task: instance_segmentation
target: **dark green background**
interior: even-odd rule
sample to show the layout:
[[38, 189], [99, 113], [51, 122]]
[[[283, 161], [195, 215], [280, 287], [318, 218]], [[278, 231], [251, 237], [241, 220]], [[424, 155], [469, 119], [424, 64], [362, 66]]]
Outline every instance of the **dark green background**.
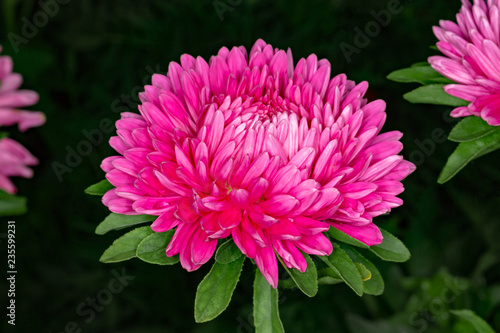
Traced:
[[[47, 124], [22, 134], [12, 127], [12, 136], [27, 146], [41, 161], [32, 180], [16, 179], [20, 194], [29, 197], [29, 213], [15, 218], [17, 247], [16, 332], [64, 332], [67, 322], [74, 322], [82, 332], [250, 332], [253, 269], [248, 261], [230, 306], [218, 319], [206, 324], [194, 324], [193, 307], [196, 287], [211, 266], [206, 265], [194, 273], [188, 273], [179, 266], [153, 266], [136, 259], [118, 264], [102, 264], [98, 260], [103, 251], [123, 232], [117, 231], [100, 236], [94, 234], [95, 227], [108, 213], [98, 198], [83, 194], [85, 187], [104, 178], [99, 161], [113, 153], [107, 142], [111, 132], [103, 133], [104, 140], [58, 181], [53, 162], [65, 164], [69, 149], [76, 149], [86, 138], [84, 132], [99, 129], [102, 119], [118, 120], [117, 108], [135, 110], [124, 101], [137, 102], [137, 93], [145, 80], [149, 83], [150, 67], [165, 74], [170, 61], [178, 61], [181, 54], [200, 55], [207, 59], [222, 46], [244, 45], [249, 49], [258, 37], [278, 48], [292, 48], [295, 60], [313, 53], [332, 62], [332, 74], [345, 72], [350, 80], [370, 82], [369, 99], [386, 99], [388, 119], [384, 129], [404, 131], [405, 158], [425, 156], [416, 172], [405, 181], [404, 204], [387, 217], [376, 218], [376, 222], [402, 239], [412, 252], [412, 259], [404, 264], [388, 264], [374, 259], [386, 281], [386, 291], [381, 297], [357, 296], [344, 285], [324, 286], [312, 300], [296, 290], [281, 292], [281, 317], [287, 332], [398, 332], [474, 332], [471, 328], [448, 314], [448, 309], [470, 308], [500, 330], [500, 292], [498, 256], [500, 234], [498, 153], [491, 154], [472, 163], [450, 182], [442, 186], [435, 183], [439, 172], [456, 144], [433, 138], [433, 131], [447, 134], [455, 122], [448, 119], [449, 108], [409, 104], [400, 96], [415, 86], [393, 83], [385, 78], [389, 72], [422, 61], [436, 52], [428, 47], [436, 42], [431, 29], [441, 18], [452, 19], [460, 6], [460, 1], [401, 0], [402, 11], [392, 16], [389, 24], [347, 60], [340, 48], [341, 42], [355, 46], [356, 28], [363, 30], [368, 22], [375, 21], [371, 11], [387, 10], [391, 0], [365, 1], [284, 1], [216, 1], [219, 6], [230, 6], [220, 17], [212, 1], [69, 1], [15, 52], [8, 39], [9, 33], [23, 37], [24, 16], [30, 23], [41, 8], [37, 1], [3, 1], [1, 9], [0, 43], [15, 62], [15, 70], [25, 77], [24, 88], [36, 90], [41, 96], [40, 102], [30, 109], [46, 112]], [[77, 308], [106, 288], [113, 277], [112, 269], [136, 277], [90, 320], [90, 314], [78, 315]], [[1, 322], [5, 332], [13, 331], [4, 317]], [[2, 306], [5, 310], [5, 282], [2, 278]], [[5, 241], [0, 239], [1, 252], [5, 251]], [[5, 224], [0, 233], [7, 233]]]

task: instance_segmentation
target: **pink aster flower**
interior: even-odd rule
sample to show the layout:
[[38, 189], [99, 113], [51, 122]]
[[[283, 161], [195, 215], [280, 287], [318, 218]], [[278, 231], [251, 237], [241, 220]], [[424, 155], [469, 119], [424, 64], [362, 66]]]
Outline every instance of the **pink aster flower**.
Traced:
[[[39, 97], [36, 92], [29, 90], [18, 90], [22, 82], [22, 78], [20, 74], [12, 72], [13, 68], [13, 62], [10, 56], [0, 56], [0, 126], [7, 126], [18, 124], [20, 130], [24, 131], [29, 128], [42, 125], [45, 121], [44, 113], [38, 112], [19, 110], [16, 108], [30, 106], [36, 103]], [[12, 194], [16, 192], [16, 188], [8, 177], [13, 176], [19, 176], [28, 178], [32, 177], [32, 170], [27, 167], [38, 164], [38, 160], [21, 145], [12, 139], [4, 138], [0, 140], [0, 188]]]
[[369, 103], [363, 98], [368, 86], [365, 81], [357, 85], [342, 74], [330, 78], [331, 65], [326, 59], [320, 60], [313, 54], [294, 65], [291, 52], [276, 49], [259, 39], [248, 54], [244, 47], [223, 48], [207, 63], [203, 58], [183, 55], [179, 64], [172, 61], [166, 76], [155, 74], [150, 85], [140, 95], [139, 114], [124, 112], [116, 124], [118, 136], [110, 138], [110, 144], [120, 155], [107, 158], [101, 163], [107, 178], [115, 187], [104, 195], [103, 202], [111, 211], [122, 214], [149, 214], [159, 216], [150, 227], [160, 233], [176, 227], [175, 233], [166, 250], [166, 256], [180, 255], [181, 265], [189, 271], [196, 270], [213, 256], [218, 239], [231, 237], [242, 252], [253, 259], [269, 283], [276, 288], [278, 280], [277, 255], [289, 267], [304, 272], [307, 265], [301, 251], [314, 255], [329, 255], [333, 245], [323, 233], [332, 226], [369, 245], [380, 244], [382, 235], [371, 219], [403, 204], [396, 196], [403, 191], [401, 180], [414, 170], [414, 165], [397, 155], [402, 150], [401, 133], [396, 131], [379, 134], [386, 118], [385, 103], [380, 100]]
[[433, 68], [446, 77], [458, 83], [445, 86], [445, 91], [449, 94], [463, 99], [471, 103], [466, 107], [459, 107], [453, 110], [451, 115], [455, 117], [462, 117], [472, 115], [480, 117], [485, 120], [488, 124], [496, 126], [500, 125], [500, 35], [499, 0], [475, 0], [473, 5], [467, 0], [462, 0], [463, 5], [457, 16], [457, 23], [449, 21], [440, 21], [440, 27], [434, 27], [433, 31], [439, 40], [437, 47], [445, 56], [434, 56], [429, 58], [429, 62]]

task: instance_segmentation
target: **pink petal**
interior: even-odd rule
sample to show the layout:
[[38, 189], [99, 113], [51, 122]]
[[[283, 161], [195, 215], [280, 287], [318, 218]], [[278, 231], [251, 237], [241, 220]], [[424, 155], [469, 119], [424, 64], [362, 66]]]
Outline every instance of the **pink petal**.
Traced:
[[153, 231], [158, 232], [164, 232], [169, 230], [175, 227], [179, 224], [179, 220], [176, 219], [174, 215], [174, 211], [178, 208], [174, 206], [170, 206], [152, 223], [151, 228]]
[[267, 246], [265, 247], [256, 249], [256, 255], [254, 259], [257, 266], [265, 278], [272, 287], [276, 290], [278, 283], [278, 269], [276, 256], [271, 246]]
[[335, 228], [343, 232], [369, 246], [376, 245], [382, 243], [383, 237], [378, 227], [372, 223], [362, 226], [354, 226], [348, 223], [337, 223], [333, 221], [329, 223]]

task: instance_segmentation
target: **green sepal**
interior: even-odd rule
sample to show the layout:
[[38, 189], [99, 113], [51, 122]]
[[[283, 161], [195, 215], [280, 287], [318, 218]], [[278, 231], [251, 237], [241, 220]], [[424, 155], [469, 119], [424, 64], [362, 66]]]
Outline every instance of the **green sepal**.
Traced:
[[246, 256], [243, 256], [238, 259], [228, 264], [214, 263], [209, 273], [204, 278], [198, 286], [195, 301], [195, 322], [200, 323], [210, 321], [222, 313], [228, 306], [239, 279]]
[[415, 82], [424, 85], [439, 83], [454, 83], [451, 80], [443, 76], [439, 73], [426, 62], [421, 64], [416, 64], [411, 67], [397, 70], [390, 73], [387, 77], [390, 80], [403, 83], [410, 83]]
[[467, 142], [476, 140], [500, 130], [500, 126], [492, 126], [490, 125], [480, 117], [473, 116], [469, 116], [460, 121], [451, 131], [448, 137], [449, 141], [460, 142]]
[[385, 286], [384, 281], [380, 273], [374, 264], [363, 256], [357, 251], [351, 247], [343, 246], [343, 248], [355, 264], [362, 264], [364, 268], [368, 270], [371, 274], [370, 278], [363, 281], [363, 289], [364, 293], [372, 295], [381, 295], [384, 291]]
[[419, 103], [441, 105], [451, 106], [456, 107], [461, 106], [465, 106], [469, 104], [469, 102], [459, 98], [452, 96], [445, 92], [443, 88], [445, 86], [442, 84], [432, 84], [430, 85], [422, 86], [403, 95], [406, 100], [412, 103]]
[[383, 236], [383, 243], [376, 245], [370, 247], [370, 251], [372, 252], [382, 259], [386, 261], [399, 262], [406, 262], [411, 256], [411, 255], [407, 247], [396, 237], [380, 227], [380, 230]]
[[137, 249], [139, 245], [143, 240], [154, 232], [149, 226], [143, 226], [135, 229], [127, 233], [114, 241], [112, 245], [104, 252], [100, 259], [101, 262], [106, 263], [111, 263], [123, 261], [136, 257]]
[[172, 238], [176, 230], [168, 230], [170, 231], [155, 233], [151, 234], [141, 241], [137, 248], [136, 255], [139, 259], [151, 264], [166, 265], [171, 265], [175, 264], [179, 262], [179, 256], [177, 255], [170, 257], [166, 256], [166, 249]]
[[215, 256], [215, 260], [220, 263], [223, 264], [227, 264], [236, 260], [240, 258], [243, 254], [239, 248], [237, 246], [232, 239], [229, 239], [220, 246], [219, 247], [216, 252]]
[[103, 196], [105, 193], [114, 188], [114, 186], [106, 179], [103, 180], [86, 188], [84, 191], [86, 194], [93, 195]]
[[279, 259], [285, 269], [300, 290], [306, 295], [310, 297], [314, 297], [318, 290], [318, 282], [316, 265], [309, 255], [302, 253], [306, 261], [307, 265], [306, 272], [302, 273], [296, 269], [286, 267], [281, 258], [278, 256]]
[[95, 231], [96, 234], [102, 235], [112, 230], [118, 230], [139, 224], [152, 221], [156, 219], [156, 216], [144, 215], [125, 215], [112, 213], [106, 217], [105, 220], [98, 225]]
[[354, 263], [344, 250], [336, 243], [332, 243], [333, 247], [332, 253], [328, 256], [320, 256], [321, 260], [339, 276], [340, 276], [345, 283], [359, 296], [362, 296], [363, 292], [363, 282], [362, 277], [358, 269]]

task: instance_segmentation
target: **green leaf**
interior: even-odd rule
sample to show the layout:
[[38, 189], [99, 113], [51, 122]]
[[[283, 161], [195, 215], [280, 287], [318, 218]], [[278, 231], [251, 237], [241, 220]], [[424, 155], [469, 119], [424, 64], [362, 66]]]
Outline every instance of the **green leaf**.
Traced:
[[375, 265], [364, 257], [356, 250], [350, 247], [345, 246], [343, 248], [352, 260], [357, 264], [362, 264], [366, 269], [370, 271], [371, 275], [370, 279], [363, 281], [363, 289], [364, 293], [374, 295], [381, 295], [384, 291], [384, 282], [382, 277]]
[[90, 195], [97, 195], [101, 196], [103, 195], [110, 190], [114, 188], [114, 186], [106, 179], [95, 184], [90, 186], [85, 189], [85, 193], [89, 194]]
[[359, 241], [339, 230], [333, 227], [330, 227], [329, 231], [328, 229], [328, 234], [335, 239], [344, 243], [362, 248], [367, 249], [369, 248], [369, 246]]
[[460, 121], [451, 131], [448, 137], [449, 140], [456, 142], [466, 142], [475, 140], [500, 130], [500, 127], [488, 125], [486, 121], [479, 117], [474, 116], [470, 116]]
[[342, 283], [344, 282], [339, 274], [335, 271], [329, 267], [327, 267], [320, 270], [318, 270], [318, 284], [321, 285], [328, 285]]
[[472, 324], [478, 333], [495, 333], [494, 331], [488, 323], [484, 320], [475, 314], [473, 311], [469, 310], [450, 310], [451, 313], [458, 316], [463, 319]]
[[142, 215], [125, 215], [112, 213], [106, 217], [105, 220], [98, 225], [95, 231], [96, 234], [102, 235], [106, 233], [111, 230], [117, 230], [143, 223], [152, 221], [157, 218], [156, 216]]
[[370, 247], [370, 250], [382, 259], [387, 261], [398, 262], [404, 262], [408, 260], [411, 255], [409, 251], [405, 245], [397, 238], [388, 232], [380, 228], [381, 231], [384, 238], [381, 244]]
[[362, 277], [358, 269], [354, 263], [342, 248], [337, 244], [333, 243], [333, 252], [328, 256], [320, 256], [321, 259], [335, 272], [341, 276], [344, 281], [357, 295], [362, 296], [363, 292], [363, 282]]
[[424, 63], [419, 65], [394, 71], [389, 74], [387, 78], [393, 81], [405, 83], [416, 82], [421, 84], [426, 85], [434, 83], [452, 83], [454, 82], [446, 78], [439, 73], [431, 67], [428, 63]]
[[332, 277], [328, 276], [324, 276], [319, 278], [318, 279], [318, 285], [332, 285], [342, 283], [344, 283], [345, 282], [341, 279], [336, 279]]
[[328, 276], [335, 279], [343, 281], [341, 276], [337, 269], [333, 269], [329, 266], [318, 270], [318, 277], [321, 277]]
[[298, 288], [306, 295], [310, 297], [315, 296], [318, 290], [317, 277], [317, 272], [315, 264], [312, 260], [308, 254], [302, 253], [307, 263], [307, 267], [306, 272], [302, 273], [296, 269], [286, 267], [279, 256], [278, 257], [283, 266], [287, 272], [295, 282]]
[[201, 282], [198, 286], [195, 301], [195, 321], [198, 323], [206, 322], [215, 318], [225, 310], [229, 303], [240, 276], [246, 256], [242, 257], [228, 264], [222, 264], [215, 262], [210, 271]]
[[166, 249], [169, 243], [175, 232], [175, 230], [171, 230], [164, 232], [154, 233], [148, 236], [140, 242], [137, 248], [136, 255], [138, 258], [148, 263], [162, 265], [171, 265], [175, 264], [179, 262], [179, 257], [178, 255], [171, 257], [166, 256]]
[[416, 67], [429, 66], [429, 63], [426, 61], [420, 61], [422, 62], [418, 62], [411, 65], [410, 67]]
[[131, 231], [114, 241], [112, 245], [104, 252], [100, 259], [101, 262], [106, 263], [111, 263], [118, 262], [130, 259], [136, 257], [137, 249], [139, 245], [145, 238], [154, 233], [149, 226], [143, 226], [135, 229]]
[[290, 278], [291, 279], [279, 280], [278, 283], [278, 288], [281, 289], [293, 289], [297, 288], [297, 286], [294, 280]]
[[232, 239], [230, 239], [224, 243], [218, 248], [215, 256], [215, 260], [220, 263], [223, 264], [227, 264], [236, 260], [242, 256], [243, 255], [241, 251], [236, 245]]
[[442, 105], [453, 106], [455, 107], [460, 106], [464, 106], [470, 103], [461, 99], [450, 95], [445, 92], [442, 84], [430, 84], [432, 85], [423, 86], [416, 89], [405, 94], [403, 97], [407, 100], [412, 103], [420, 103]]
[[254, 296], [253, 303], [254, 301], [253, 311], [255, 331], [257, 333], [277, 333], [284, 332], [283, 325], [279, 316], [278, 299], [278, 291], [270, 285], [261, 273], [259, 269], [256, 269], [256, 273], [254, 283]]
[[26, 203], [26, 198], [24, 197], [9, 194], [2, 190], [0, 190], [0, 216], [7, 216], [24, 214], [27, 210]]
[[460, 143], [454, 152], [449, 157], [446, 164], [438, 177], [438, 183], [442, 184], [448, 181], [452, 178], [471, 161], [477, 158], [500, 148], [500, 132], [497, 131], [493, 133], [482, 137], [474, 141], [464, 142]]

